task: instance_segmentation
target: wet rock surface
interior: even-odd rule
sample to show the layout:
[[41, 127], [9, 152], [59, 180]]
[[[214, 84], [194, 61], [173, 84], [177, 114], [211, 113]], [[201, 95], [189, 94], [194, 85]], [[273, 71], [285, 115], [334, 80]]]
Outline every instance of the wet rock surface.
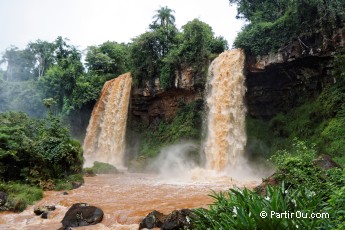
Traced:
[[104, 215], [103, 211], [99, 208], [94, 206], [90, 206], [86, 203], [75, 203], [77, 204], [73, 204], [71, 208], [67, 211], [62, 221], [63, 228], [61, 229], [67, 229], [71, 227], [75, 227], [93, 225], [98, 223], [102, 221]]
[[164, 220], [166, 216], [162, 213], [159, 212], [155, 210], [150, 213], [140, 222], [139, 229], [145, 229], [160, 228], [163, 224]]
[[267, 178], [263, 180], [261, 184], [254, 188], [254, 191], [259, 194], [263, 194], [261, 195], [266, 196], [266, 187], [269, 186], [275, 186], [279, 184], [281, 182], [277, 180], [276, 175], [277, 174], [274, 174], [272, 175]]
[[53, 205], [45, 205], [43, 206], [37, 206], [34, 208], [34, 212], [36, 215], [40, 215], [44, 213], [44, 212], [53, 211], [57, 208]]
[[148, 214], [141, 222], [139, 226], [139, 229], [148, 229], [159, 228], [162, 230], [172, 230], [187, 229], [191, 229], [192, 227], [191, 220], [191, 216], [193, 216], [193, 214], [192, 210], [188, 209], [183, 209], [179, 210], [175, 210], [169, 214], [165, 215], [155, 210]]
[[246, 82], [247, 88], [246, 101], [248, 112], [252, 117], [265, 118], [270, 118], [279, 113], [285, 112], [307, 100], [315, 97], [319, 95], [324, 87], [335, 82], [331, 74], [333, 66], [333, 59], [336, 51], [345, 46], [345, 27], [334, 32], [334, 36], [325, 45], [322, 33], [317, 33], [306, 35], [302, 35], [287, 45], [276, 52], [273, 52], [266, 55], [256, 56], [247, 55], [246, 60]]
[[314, 164], [323, 169], [327, 170], [333, 168], [341, 168], [341, 166], [332, 160], [331, 156], [323, 154], [321, 155], [313, 161]]

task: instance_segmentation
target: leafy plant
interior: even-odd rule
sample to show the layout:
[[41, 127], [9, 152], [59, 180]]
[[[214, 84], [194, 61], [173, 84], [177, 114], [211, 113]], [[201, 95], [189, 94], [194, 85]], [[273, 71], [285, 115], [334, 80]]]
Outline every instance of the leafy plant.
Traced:
[[[276, 187], [268, 186], [266, 190], [266, 196], [263, 196], [247, 189], [240, 190], [238, 189], [231, 189], [227, 192], [214, 193], [210, 196], [214, 198], [215, 202], [209, 206], [209, 209], [197, 209], [195, 213], [197, 217], [193, 221], [194, 226], [198, 229], [241, 229], [245, 230], [254, 229], [295, 229], [299, 228], [304, 229], [314, 229], [320, 225], [318, 219], [304, 218], [300, 218], [290, 215], [292, 212], [297, 213], [297, 210], [305, 215], [309, 215], [313, 212], [319, 212], [318, 204], [321, 202], [321, 197], [316, 193], [305, 188], [301, 187], [296, 190], [291, 190], [283, 185]], [[268, 214], [263, 217], [262, 213]]]
[[30, 118], [23, 113], [9, 112], [0, 114], [0, 157], [1, 161], [0, 166], [0, 178], [5, 181], [14, 180], [19, 180], [38, 185], [43, 181], [51, 179], [62, 178], [71, 174], [80, 173], [83, 164], [82, 151], [80, 143], [71, 139], [67, 128], [63, 126], [60, 120], [52, 116], [41, 120], [37, 120]]

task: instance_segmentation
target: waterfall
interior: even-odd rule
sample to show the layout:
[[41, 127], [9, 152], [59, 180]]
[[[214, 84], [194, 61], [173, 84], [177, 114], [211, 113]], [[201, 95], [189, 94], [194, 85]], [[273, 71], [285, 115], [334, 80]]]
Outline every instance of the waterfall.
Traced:
[[207, 120], [206, 139], [204, 144], [204, 148], [206, 161], [206, 167], [211, 170], [222, 171], [229, 167], [234, 168], [243, 154], [246, 142], [245, 123], [245, 115], [246, 109], [244, 103], [244, 97], [246, 89], [244, 85], [245, 78], [243, 73], [245, 56], [243, 50], [237, 49], [223, 52], [211, 64], [209, 70], [207, 95], [206, 100], [208, 111]]
[[125, 148], [125, 135], [128, 109], [132, 79], [130, 73], [126, 73], [112, 80], [107, 81], [104, 85], [102, 90], [101, 95], [93, 109], [83, 146], [84, 150], [84, 156], [86, 160], [85, 166], [92, 166], [94, 160], [111, 164], [119, 168], [123, 168], [124, 166], [123, 160]]

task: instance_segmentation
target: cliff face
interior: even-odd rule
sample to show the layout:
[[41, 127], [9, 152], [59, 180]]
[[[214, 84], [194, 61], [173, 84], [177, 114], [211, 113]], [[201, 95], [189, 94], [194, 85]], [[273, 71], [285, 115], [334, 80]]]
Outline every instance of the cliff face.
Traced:
[[253, 57], [248, 55], [246, 70], [247, 70], [246, 79], [247, 88], [246, 101], [249, 114], [254, 117], [269, 118], [280, 112], [285, 112], [305, 101], [318, 95], [327, 84], [331, 84], [336, 80], [331, 77], [332, 64], [334, 56], [338, 50], [345, 46], [345, 29], [339, 29], [334, 34], [332, 39], [325, 40], [321, 34], [315, 34], [306, 36], [302, 36], [277, 52], [268, 55]]
[[[247, 90], [245, 98], [248, 112], [251, 116], [261, 118], [270, 118], [280, 112], [285, 112], [298, 105], [310, 98], [316, 97], [326, 85], [331, 84], [336, 80], [331, 77], [333, 58], [337, 51], [345, 46], [345, 29], [338, 29], [332, 38], [327, 40], [320, 34], [315, 34], [302, 36], [277, 52], [262, 56], [247, 56], [245, 69]], [[205, 88], [205, 73], [194, 74], [191, 68], [187, 68], [180, 72], [176, 72], [175, 85], [172, 89], [167, 90], [163, 90], [159, 83], [159, 79], [155, 80], [154, 84], [147, 83], [145, 87], [141, 88], [132, 88], [130, 110], [131, 121], [135, 123], [140, 123], [147, 126], [158, 124], [158, 121], [163, 120], [168, 121], [174, 118], [181, 104], [203, 99], [203, 92]]]
[[146, 126], [158, 124], [160, 120], [169, 121], [173, 119], [178, 111], [179, 107], [183, 104], [190, 103], [194, 101], [203, 99], [203, 84], [199, 84], [201, 76], [196, 76], [190, 68], [188, 68], [180, 72], [176, 72], [175, 77], [175, 86], [168, 90], [164, 90], [160, 85], [159, 79], [155, 80], [154, 84], [146, 83], [146, 87], [140, 88], [134, 87], [132, 90], [130, 107], [131, 121], [134, 123], [140, 123], [146, 125]]

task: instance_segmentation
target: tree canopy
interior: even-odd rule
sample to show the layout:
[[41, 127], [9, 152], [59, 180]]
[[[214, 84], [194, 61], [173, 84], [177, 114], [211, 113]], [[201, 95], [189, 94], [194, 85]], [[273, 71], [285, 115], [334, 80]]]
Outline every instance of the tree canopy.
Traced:
[[325, 46], [327, 44], [327, 40], [331, 38], [335, 29], [341, 27], [345, 21], [345, 12], [344, 14], [345, 5], [345, 1], [321, 0], [266, 0], [262, 1], [254, 0], [228, 0], [232, 4], [237, 4], [237, 18], [245, 19], [248, 23], [238, 35], [234, 43], [234, 46], [243, 48], [253, 54], [264, 54], [282, 47], [302, 34], [319, 33], [323, 36]]
[[11, 47], [6, 50], [1, 58], [1, 63], [6, 64], [8, 69], [0, 73], [0, 112], [10, 111], [22, 111], [36, 117], [44, 117], [46, 111], [43, 101], [50, 102], [50, 109], [53, 114], [64, 116], [68, 121], [73, 122], [72, 128], [81, 123], [87, 123], [79, 121], [85, 119], [82, 113], [91, 113], [92, 108], [98, 97], [105, 82], [131, 70], [135, 83], [140, 86], [153, 85], [158, 80], [163, 88], [174, 87], [174, 82], [177, 72], [189, 67], [196, 73], [206, 78], [204, 69], [215, 56], [227, 49], [227, 43], [223, 37], [215, 37], [211, 27], [198, 19], [189, 22], [180, 29], [176, 29], [174, 11], [166, 6], [160, 8], [155, 12], [148, 30], [135, 38], [129, 44], [107, 41], [101, 44], [88, 47], [86, 51], [85, 62], [82, 61], [82, 52], [68, 42], [67, 38], [58, 37], [52, 42], [40, 40], [29, 42], [23, 50], [16, 47]]

